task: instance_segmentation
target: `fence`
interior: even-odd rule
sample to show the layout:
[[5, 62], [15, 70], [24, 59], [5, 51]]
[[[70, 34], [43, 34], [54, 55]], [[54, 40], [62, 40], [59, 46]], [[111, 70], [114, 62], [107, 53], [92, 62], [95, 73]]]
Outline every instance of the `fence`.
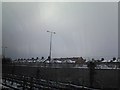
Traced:
[[96, 90], [98, 89], [86, 88], [88, 87], [79, 86], [68, 83], [64, 83], [51, 81], [47, 81], [42, 79], [39, 79], [31, 77], [20, 76], [16, 75], [8, 74], [3, 74], [3, 80], [2, 84], [5, 86], [9, 87], [15, 90], [39, 90], [43, 89], [52, 90], [80, 90], [78, 89], [83, 90]]

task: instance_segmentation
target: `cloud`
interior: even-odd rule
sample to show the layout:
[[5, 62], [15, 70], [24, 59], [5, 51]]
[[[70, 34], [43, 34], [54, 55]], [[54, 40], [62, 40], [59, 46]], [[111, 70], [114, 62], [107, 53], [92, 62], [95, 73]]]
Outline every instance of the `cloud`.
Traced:
[[55, 57], [69, 57], [74, 56], [95, 57], [110, 57], [117, 56], [118, 52], [118, 34], [117, 36], [118, 30], [118, 20], [117, 3], [64, 3], [58, 3], [52, 2], [54, 3], [50, 3], [46, 2], [48, 3], [3, 3], [2, 7], [3, 13], [3, 23], [2, 21], [3, 27], [3, 45], [8, 47], [7, 52], [6, 52], [8, 56], [13, 58], [24, 57], [32, 57], [39, 56], [39, 57], [43, 56], [47, 57], [49, 53], [49, 38], [50, 34], [46, 32], [48, 30], [57, 32], [55, 33], [57, 34], [53, 35], [52, 52], [52, 56]]

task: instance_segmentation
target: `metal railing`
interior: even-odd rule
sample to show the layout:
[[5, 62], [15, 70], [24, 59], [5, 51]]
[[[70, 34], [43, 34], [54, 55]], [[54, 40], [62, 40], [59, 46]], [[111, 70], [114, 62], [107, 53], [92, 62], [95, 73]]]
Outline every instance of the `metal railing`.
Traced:
[[43, 89], [52, 90], [77, 90], [81, 89], [86, 90], [98, 90], [96, 89], [90, 88], [76, 85], [69, 83], [64, 83], [52, 81], [45, 80], [31, 77], [20, 76], [16, 75], [8, 74], [4, 74], [2, 79], [3, 79], [2, 85], [3, 84], [5, 86], [6, 86], [15, 90], [39, 90]]

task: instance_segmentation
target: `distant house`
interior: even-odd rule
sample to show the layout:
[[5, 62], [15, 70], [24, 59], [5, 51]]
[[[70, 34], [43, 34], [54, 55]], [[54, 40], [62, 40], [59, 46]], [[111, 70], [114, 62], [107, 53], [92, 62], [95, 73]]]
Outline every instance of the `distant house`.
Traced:
[[81, 57], [80, 57], [74, 62], [77, 64], [84, 64], [86, 60]]
[[56, 62], [57, 61], [61, 61], [61, 63], [77, 63], [75, 64], [85, 63], [85, 60], [81, 57], [72, 57], [68, 58], [69, 57], [65, 58], [56, 58], [52, 59]]

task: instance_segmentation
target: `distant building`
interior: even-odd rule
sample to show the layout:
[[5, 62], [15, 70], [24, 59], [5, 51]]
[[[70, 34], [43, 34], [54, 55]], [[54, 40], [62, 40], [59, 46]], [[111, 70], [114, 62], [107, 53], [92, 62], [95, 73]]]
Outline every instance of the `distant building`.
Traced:
[[59, 61], [63, 63], [74, 63], [78, 64], [85, 63], [85, 59], [84, 59], [81, 57], [73, 57], [67, 58], [69, 57], [65, 58], [54, 58], [53, 61]]

